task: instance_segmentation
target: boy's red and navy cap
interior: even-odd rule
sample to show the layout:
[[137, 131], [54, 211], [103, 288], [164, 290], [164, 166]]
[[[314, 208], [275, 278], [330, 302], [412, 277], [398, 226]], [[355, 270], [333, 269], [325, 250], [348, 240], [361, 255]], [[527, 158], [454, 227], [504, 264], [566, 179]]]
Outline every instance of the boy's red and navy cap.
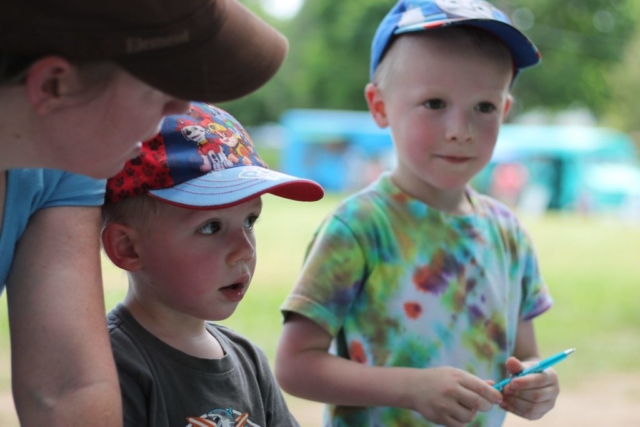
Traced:
[[317, 201], [325, 195], [322, 187], [313, 181], [292, 176], [268, 169], [267, 165], [259, 156], [246, 130], [226, 111], [204, 103], [192, 103], [188, 114], [168, 116], [163, 120], [160, 133], [150, 140], [143, 142], [140, 154], [126, 163], [122, 171], [108, 180], [105, 204], [118, 202], [127, 198], [146, 194], [169, 204], [194, 209], [208, 209], [229, 207], [266, 193], [298, 201]]
[[381, 22], [373, 38], [370, 69], [370, 77], [372, 81], [375, 71], [395, 36], [402, 34], [421, 31], [448, 26], [461, 25], [478, 27], [491, 33], [505, 44], [510, 51], [514, 62], [515, 74], [521, 69], [535, 65], [540, 62], [540, 53], [533, 43], [521, 32], [512, 25], [507, 15], [485, 0], [399, 0]]
[[108, 60], [116, 63], [136, 77], [168, 94], [182, 99], [210, 102], [220, 102], [238, 98], [254, 91], [268, 81], [282, 64], [288, 47], [285, 37], [235, 0], [113, 0], [109, 1], [77, 0], [12, 0], [3, 2], [0, 12], [0, 52], [36, 59], [48, 55], [58, 55], [70, 60]]

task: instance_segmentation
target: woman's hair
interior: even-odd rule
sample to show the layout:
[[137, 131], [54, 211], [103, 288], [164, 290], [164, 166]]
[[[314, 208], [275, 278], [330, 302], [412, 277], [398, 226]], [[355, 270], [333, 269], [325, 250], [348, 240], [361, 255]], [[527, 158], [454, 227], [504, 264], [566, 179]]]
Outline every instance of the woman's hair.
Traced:
[[23, 83], [28, 69], [37, 59], [37, 58], [26, 56], [22, 56], [0, 53], [0, 85], [19, 83]]
[[[119, 68], [115, 63], [108, 61], [80, 61], [70, 60], [69, 62], [78, 70], [79, 76], [84, 87], [88, 89], [106, 86], [111, 80]], [[19, 55], [2, 53], [0, 51], [0, 86], [24, 84], [29, 68], [42, 57], [24, 56]]]

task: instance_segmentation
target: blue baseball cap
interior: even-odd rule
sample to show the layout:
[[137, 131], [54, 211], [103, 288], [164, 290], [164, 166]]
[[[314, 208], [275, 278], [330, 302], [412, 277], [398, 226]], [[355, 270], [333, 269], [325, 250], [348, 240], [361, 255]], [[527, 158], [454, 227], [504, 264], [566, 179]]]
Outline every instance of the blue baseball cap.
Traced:
[[540, 53], [533, 43], [521, 32], [512, 25], [507, 15], [485, 0], [399, 0], [384, 18], [380, 24], [373, 38], [370, 69], [370, 77], [372, 81], [374, 73], [392, 40], [397, 35], [453, 25], [466, 25], [481, 28], [491, 33], [503, 42], [511, 52], [516, 75], [520, 69], [535, 65], [540, 62]]
[[317, 201], [325, 195], [322, 187], [313, 181], [292, 176], [269, 169], [267, 165], [259, 156], [250, 136], [235, 118], [222, 109], [203, 103], [192, 103], [187, 114], [167, 116], [164, 120], [159, 133], [153, 138], [142, 143], [141, 153], [126, 163], [122, 171], [107, 181], [105, 204], [114, 203], [128, 198], [146, 194], [168, 204], [194, 209], [212, 209], [232, 206], [266, 193], [298, 201]]

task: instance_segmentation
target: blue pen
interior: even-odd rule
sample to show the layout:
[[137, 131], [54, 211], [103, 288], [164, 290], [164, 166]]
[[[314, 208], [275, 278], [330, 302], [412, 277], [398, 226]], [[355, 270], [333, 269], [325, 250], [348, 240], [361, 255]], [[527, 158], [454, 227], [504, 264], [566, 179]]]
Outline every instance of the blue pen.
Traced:
[[541, 361], [537, 364], [531, 367], [527, 368], [516, 374], [508, 378], [504, 379], [493, 386], [497, 390], [502, 392], [505, 386], [506, 386], [515, 378], [523, 376], [534, 373], [539, 373], [561, 361], [565, 359], [569, 355], [575, 351], [575, 348], [572, 348], [559, 353]]

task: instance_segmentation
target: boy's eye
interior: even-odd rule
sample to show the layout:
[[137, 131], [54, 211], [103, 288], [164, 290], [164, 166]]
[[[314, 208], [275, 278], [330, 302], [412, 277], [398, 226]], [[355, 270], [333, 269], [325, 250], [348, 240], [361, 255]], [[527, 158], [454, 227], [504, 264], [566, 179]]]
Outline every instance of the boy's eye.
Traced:
[[220, 223], [216, 221], [206, 223], [197, 230], [200, 234], [208, 235], [213, 234], [221, 230], [221, 225]]
[[244, 226], [249, 229], [253, 229], [254, 224], [256, 223], [258, 219], [258, 215], [251, 215], [245, 219], [245, 221]]
[[426, 101], [423, 105], [428, 109], [441, 109], [445, 107], [445, 103], [443, 100], [439, 99], [431, 99]]
[[491, 113], [495, 111], [496, 111], [496, 109], [495, 105], [489, 102], [481, 102], [476, 106], [476, 110], [483, 113]]

